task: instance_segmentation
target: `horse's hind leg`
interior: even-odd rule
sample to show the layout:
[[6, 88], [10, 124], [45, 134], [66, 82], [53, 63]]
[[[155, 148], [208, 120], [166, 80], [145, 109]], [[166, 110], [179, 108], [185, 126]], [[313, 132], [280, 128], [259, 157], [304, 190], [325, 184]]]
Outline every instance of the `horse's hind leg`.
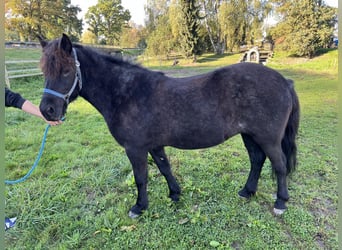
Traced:
[[274, 213], [278, 215], [283, 213], [286, 209], [286, 201], [288, 201], [289, 197], [286, 178], [287, 176], [286, 162], [286, 158], [282, 150], [281, 145], [282, 144], [278, 143], [274, 145], [268, 145], [264, 147], [263, 147], [266, 154], [269, 158], [271, 162], [273, 170], [274, 170], [277, 178], [277, 197], [274, 206]]
[[173, 201], [178, 201], [181, 190], [176, 180], [171, 171], [171, 168], [168, 160], [163, 147], [159, 147], [150, 151], [150, 153], [153, 159], [157, 165], [160, 171], [167, 181], [170, 193], [169, 196]]
[[241, 134], [244, 143], [249, 155], [251, 167], [249, 175], [246, 183], [243, 189], [242, 188], [239, 192], [240, 197], [249, 198], [256, 193], [257, 189], [258, 181], [261, 173], [262, 167], [265, 161], [266, 157], [265, 153], [263, 151], [259, 145], [254, 141], [252, 137], [246, 134]]

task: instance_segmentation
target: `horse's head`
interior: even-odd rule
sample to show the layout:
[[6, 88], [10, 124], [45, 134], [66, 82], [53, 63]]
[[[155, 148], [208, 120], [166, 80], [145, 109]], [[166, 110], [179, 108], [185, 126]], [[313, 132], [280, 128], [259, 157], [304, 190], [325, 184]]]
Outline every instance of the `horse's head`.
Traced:
[[81, 74], [80, 69], [80, 65], [77, 58], [77, 54], [69, 38], [64, 33], [61, 38], [48, 42], [40, 39], [40, 42], [43, 48], [43, 53], [41, 59], [41, 66], [45, 79], [45, 86], [44, 93], [41, 100], [40, 107], [40, 111], [47, 120], [59, 120], [63, 117], [70, 102], [76, 99], [82, 86]]

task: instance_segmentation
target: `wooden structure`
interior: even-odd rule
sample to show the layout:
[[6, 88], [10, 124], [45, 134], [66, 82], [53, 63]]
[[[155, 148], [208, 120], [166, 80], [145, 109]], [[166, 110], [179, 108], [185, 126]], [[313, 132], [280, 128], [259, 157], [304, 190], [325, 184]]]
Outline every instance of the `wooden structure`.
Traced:
[[240, 53], [243, 53], [241, 57], [240, 62], [253, 62], [257, 63], [266, 64], [268, 59], [272, 57], [273, 57], [273, 45], [272, 43], [263, 41], [260, 45], [261, 46], [254, 46], [252, 47], [248, 46], [244, 46], [240, 47]]
[[22, 60], [20, 61], [5, 61], [5, 78], [6, 84], [10, 89], [10, 84], [9, 79], [27, 77], [42, 75], [41, 68], [40, 70], [39, 64], [39, 60]]

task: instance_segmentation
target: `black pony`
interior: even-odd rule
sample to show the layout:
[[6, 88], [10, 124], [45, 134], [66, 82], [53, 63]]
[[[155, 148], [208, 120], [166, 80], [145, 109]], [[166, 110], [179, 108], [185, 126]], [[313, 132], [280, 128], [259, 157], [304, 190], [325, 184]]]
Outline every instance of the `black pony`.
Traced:
[[112, 135], [125, 150], [132, 165], [138, 193], [136, 204], [130, 209], [129, 216], [135, 217], [148, 207], [147, 186], [147, 157], [149, 153], [167, 181], [172, 201], [178, 201], [181, 191], [171, 171], [169, 162], [164, 151], [165, 145], [183, 149], [196, 149], [214, 146], [237, 134], [241, 134], [250, 158], [251, 168], [247, 182], [238, 195], [248, 198], [256, 193], [258, 180], [266, 157], [270, 159], [278, 183], [277, 196], [274, 207], [275, 213], [280, 214], [286, 210], [285, 202], [289, 199], [286, 176], [295, 169], [297, 148], [295, 140], [299, 124], [299, 103], [292, 81], [286, 79], [277, 72], [264, 66], [251, 63], [241, 63], [218, 69], [210, 73], [184, 78], [172, 78], [164, 75], [98, 52], [90, 48], [73, 44], [65, 34], [61, 38], [49, 42], [41, 40], [43, 51], [41, 65], [45, 78], [45, 88], [39, 108], [47, 120], [59, 120], [63, 117], [70, 102], [81, 96], [93, 105], [103, 116]]

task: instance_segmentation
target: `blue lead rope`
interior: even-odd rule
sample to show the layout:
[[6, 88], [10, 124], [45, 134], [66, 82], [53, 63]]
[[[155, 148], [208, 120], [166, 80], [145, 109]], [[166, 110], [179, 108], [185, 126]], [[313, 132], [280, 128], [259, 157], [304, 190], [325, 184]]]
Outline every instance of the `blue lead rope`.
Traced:
[[5, 180], [5, 184], [15, 184], [20, 183], [26, 180], [32, 173], [37, 166], [38, 164], [44, 149], [45, 144], [48, 131], [50, 127], [50, 125], [49, 123], [46, 127], [39, 152], [33, 165], [26, 175], [19, 179], [15, 180]]
[[[20, 183], [24, 181], [30, 176], [37, 166], [39, 162], [43, 152], [47, 136], [48, 131], [51, 125], [49, 123], [46, 127], [41, 144], [41, 146], [39, 152], [33, 165], [26, 175], [19, 179], [15, 180], [5, 180], [5, 184], [15, 184]], [[65, 119], [65, 117], [64, 117], [60, 120], [64, 121]]]

